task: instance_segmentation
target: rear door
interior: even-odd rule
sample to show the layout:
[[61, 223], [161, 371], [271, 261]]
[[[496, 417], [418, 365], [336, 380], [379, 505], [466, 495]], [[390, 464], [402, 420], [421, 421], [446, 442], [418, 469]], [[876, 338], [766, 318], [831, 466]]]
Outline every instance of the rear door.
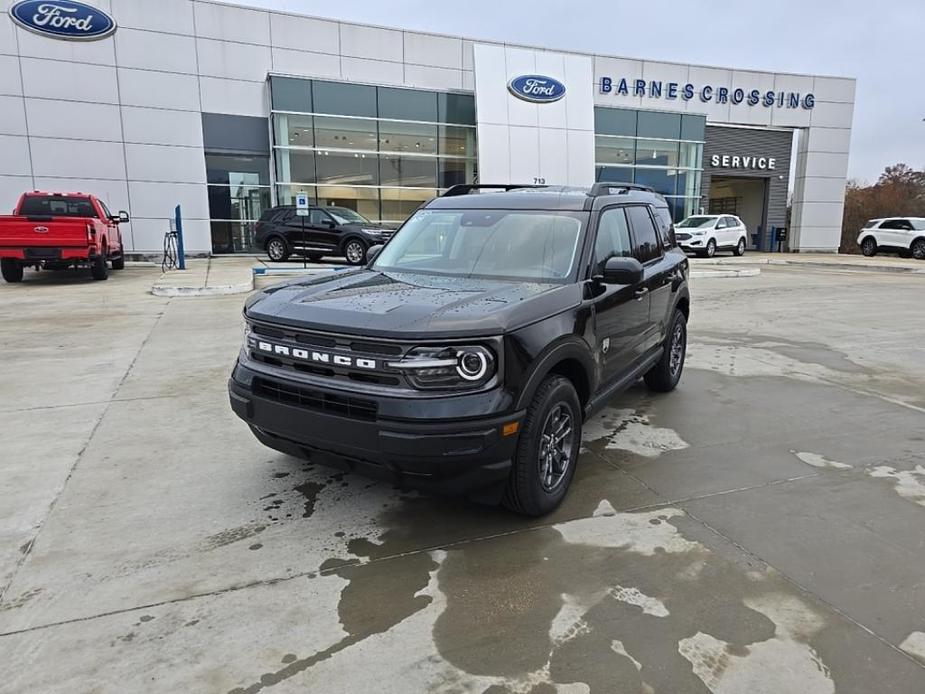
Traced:
[[331, 215], [321, 208], [314, 207], [310, 209], [308, 220], [311, 231], [309, 238], [309, 245], [313, 248], [320, 248], [332, 250], [337, 248], [339, 240], [338, 225]]
[[[631, 366], [641, 352], [649, 317], [649, 301], [648, 290], [641, 284], [637, 286], [600, 284], [600, 293], [594, 298], [595, 324], [595, 334], [597, 338], [597, 356], [601, 369], [601, 381], [606, 384], [622, 376]], [[603, 210], [600, 215], [595, 239], [592, 276], [602, 275], [605, 262], [612, 257], [633, 257], [633, 244], [624, 207], [611, 207]]]
[[649, 293], [649, 317], [640, 349], [640, 356], [652, 348], [661, 343], [665, 329], [666, 316], [671, 297], [671, 285], [674, 278], [675, 263], [666, 259], [657, 231], [656, 220], [649, 205], [634, 205], [627, 207], [627, 215], [630, 222], [634, 245], [634, 255], [643, 264], [644, 270], [643, 286]]

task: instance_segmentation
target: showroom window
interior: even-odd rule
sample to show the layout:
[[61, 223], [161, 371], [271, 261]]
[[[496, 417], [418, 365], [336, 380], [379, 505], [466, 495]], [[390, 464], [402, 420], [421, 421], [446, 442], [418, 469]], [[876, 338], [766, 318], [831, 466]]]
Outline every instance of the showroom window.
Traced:
[[475, 181], [477, 174], [474, 99], [472, 95], [277, 77], [270, 77], [276, 203], [293, 204], [296, 193], [304, 190], [313, 204], [346, 206], [374, 221], [399, 225], [422, 203], [455, 184]]
[[704, 137], [705, 133], [705, 116], [664, 112], [637, 111], [628, 109], [595, 107], [595, 145], [596, 181], [630, 182], [649, 186], [666, 197], [675, 222], [699, 211]]
[[205, 154], [206, 163], [213, 253], [231, 253], [257, 250], [254, 244], [254, 232], [256, 223], [263, 212], [271, 206], [271, 187], [269, 177], [269, 156], [259, 156], [223, 154]]

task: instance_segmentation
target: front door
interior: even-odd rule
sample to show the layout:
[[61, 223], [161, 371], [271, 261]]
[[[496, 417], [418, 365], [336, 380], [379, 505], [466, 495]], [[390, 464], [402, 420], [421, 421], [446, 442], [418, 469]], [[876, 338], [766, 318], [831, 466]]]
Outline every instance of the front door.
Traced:
[[[602, 384], [607, 384], [617, 379], [630, 368], [642, 352], [646, 326], [649, 320], [649, 295], [642, 285], [638, 286], [599, 284], [599, 294], [594, 299], [595, 321], [595, 333], [597, 337], [597, 359], [600, 366]], [[603, 210], [599, 219], [595, 245], [592, 275], [602, 275], [605, 263], [611, 257], [633, 257], [633, 247], [624, 206]]]

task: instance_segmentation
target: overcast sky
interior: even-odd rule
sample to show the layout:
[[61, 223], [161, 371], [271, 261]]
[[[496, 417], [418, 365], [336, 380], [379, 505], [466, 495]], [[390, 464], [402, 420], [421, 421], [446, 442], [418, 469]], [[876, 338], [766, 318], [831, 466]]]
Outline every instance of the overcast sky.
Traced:
[[729, 67], [854, 77], [858, 79], [849, 171], [849, 177], [873, 182], [885, 166], [902, 161], [921, 170], [925, 163], [925, 0], [779, 0], [775, 2], [699, 0], [544, 0], [470, 0], [461, 3], [432, 0], [244, 0], [240, 3], [338, 19], [545, 47], [647, 59], [698, 63]]

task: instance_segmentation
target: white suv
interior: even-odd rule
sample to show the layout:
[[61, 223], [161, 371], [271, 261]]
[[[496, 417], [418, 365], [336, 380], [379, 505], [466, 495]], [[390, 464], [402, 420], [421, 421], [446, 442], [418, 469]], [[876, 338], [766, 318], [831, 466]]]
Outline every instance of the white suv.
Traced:
[[925, 259], [925, 218], [915, 217], [892, 217], [869, 220], [859, 234], [857, 240], [862, 252], [866, 256], [873, 256], [878, 252], [897, 252], [903, 257], [913, 257], [920, 260]]
[[744, 255], [747, 245], [747, 228], [739, 218], [733, 215], [695, 215], [686, 218], [676, 226], [676, 238], [680, 247], [686, 252], [694, 252], [703, 257], [713, 257], [717, 250], [729, 249], [737, 256]]

